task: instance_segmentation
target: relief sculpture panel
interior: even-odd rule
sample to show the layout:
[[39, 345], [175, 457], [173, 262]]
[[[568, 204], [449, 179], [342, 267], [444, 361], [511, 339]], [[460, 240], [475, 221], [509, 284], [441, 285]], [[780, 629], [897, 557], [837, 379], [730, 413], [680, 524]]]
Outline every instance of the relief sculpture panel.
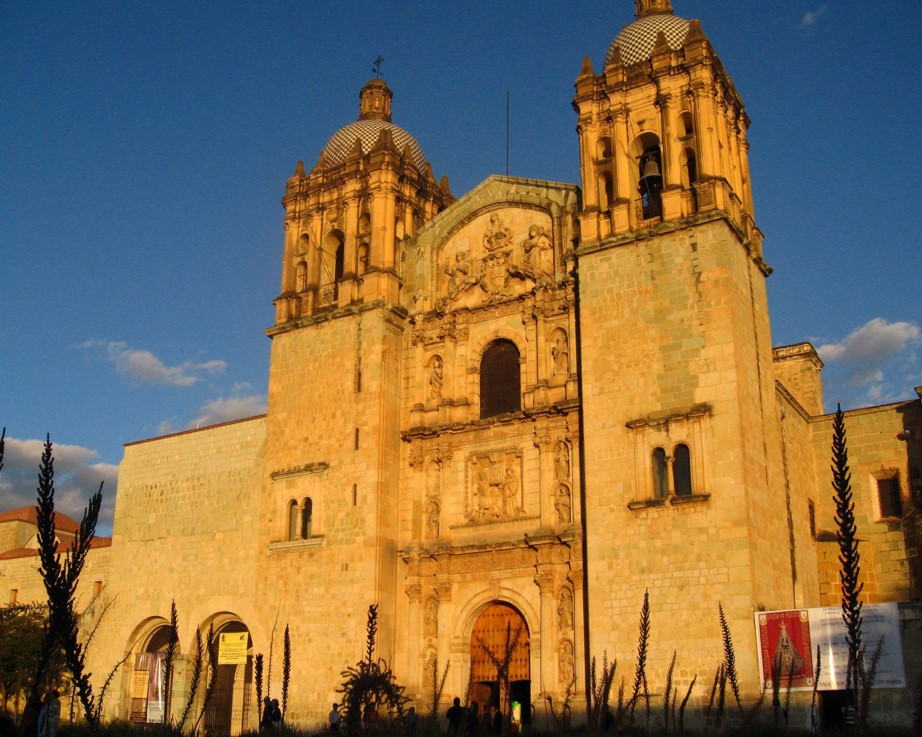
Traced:
[[468, 519], [473, 522], [497, 522], [512, 519], [524, 514], [524, 499], [522, 485], [522, 459], [520, 453], [511, 451], [472, 456], [470, 459]]
[[538, 286], [544, 287], [552, 284], [555, 271], [555, 258], [551, 217], [545, 212], [516, 207], [484, 213], [467, 224], [441, 249], [439, 265], [440, 278], [439, 301], [443, 309], [474, 306], [509, 299]]

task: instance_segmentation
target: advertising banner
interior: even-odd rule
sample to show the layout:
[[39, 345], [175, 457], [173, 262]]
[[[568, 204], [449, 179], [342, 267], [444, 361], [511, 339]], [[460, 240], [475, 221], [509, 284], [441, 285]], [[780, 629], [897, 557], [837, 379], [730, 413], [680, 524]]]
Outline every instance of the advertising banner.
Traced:
[[[843, 690], [846, 686], [847, 650], [845, 627], [840, 606], [754, 613], [759, 651], [759, 665], [763, 686], [771, 689], [776, 677], [781, 689], [802, 690], [813, 690], [815, 678], [817, 691]], [[880, 648], [873, 686], [877, 688], [905, 688], [906, 683], [897, 603], [864, 604], [862, 608], [862, 639], [864, 647], [864, 660], [866, 669]], [[817, 648], [820, 652], [820, 667], [818, 675], [814, 673]]]

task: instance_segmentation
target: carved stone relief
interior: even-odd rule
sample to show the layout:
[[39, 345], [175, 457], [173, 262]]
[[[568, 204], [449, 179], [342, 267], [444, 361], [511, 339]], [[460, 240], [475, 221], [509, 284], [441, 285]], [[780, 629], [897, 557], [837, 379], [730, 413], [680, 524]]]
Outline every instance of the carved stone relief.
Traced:
[[559, 484], [555, 494], [554, 504], [557, 522], [559, 524], [569, 524], [572, 520], [572, 499], [570, 490], [566, 484]]
[[424, 633], [427, 638], [436, 638], [438, 635], [438, 601], [434, 598], [430, 598], [426, 600], [424, 615]]
[[[438, 268], [448, 277], [440, 291], [442, 307], [473, 306], [479, 303], [501, 301], [521, 293], [533, 285], [546, 286], [551, 283], [555, 268], [554, 246], [549, 233], [550, 217], [532, 212], [517, 210], [492, 211], [484, 225], [484, 217], [476, 219], [462, 230], [442, 252]], [[504, 218], [511, 215], [512, 225], [508, 224]], [[516, 232], [521, 234], [517, 240]]]
[[560, 630], [567, 630], [573, 628], [573, 596], [571, 590], [565, 586], [560, 592], [558, 603], [558, 625]]
[[516, 452], [498, 452], [485, 455], [472, 456], [470, 460], [470, 498], [468, 512], [469, 519], [480, 522], [499, 521], [511, 519], [524, 513], [524, 500], [521, 480], [522, 466], [521, 455]]
[[559, 329], [554, 331], [552, 338], [551, 353], [553, 372], [556, 375], [569, 375], [570, 371], [569, 346], [566, 332]]

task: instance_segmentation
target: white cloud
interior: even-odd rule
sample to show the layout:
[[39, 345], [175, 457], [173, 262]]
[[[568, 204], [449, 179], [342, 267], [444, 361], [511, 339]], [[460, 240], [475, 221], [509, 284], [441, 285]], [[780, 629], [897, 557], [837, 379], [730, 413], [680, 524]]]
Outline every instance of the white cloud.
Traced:
[[[816, 350], [827, 366], [824, 376], [826, 397], [836, 397], [836, 401], [843, 400], [848, 407], [876, 405], [897, 401], [907, 396], [907, 386], [918, 380], [919, 372], [916, 353], [913, 349], [920, 341], [922, 333], [918, 324], [907, 322], [889, 322], [881, 318], [874, 318], [852, 332], [843, 341], [820, 345]], [[895, 372], [899, 378], [892, 378]]]
[[266, 412], [266, 405], [264, 397], [256, 395], [236, 395], [225, 398], [218, 398], [208, 402], [201, 407], [195, 419], [187, 425], [187, 429], [212, 425], [262, 414]]
[[880, 364], [888, 362], [894, 358], [911, 344], [918, 342], [922, 332], [917, 324], [906, 322], [889, 323], [881, 318], [873, 318], [864, 325], [850, 333], [843, 342], [820, 345], [817, 350], [824, 362], [840, 361], [846, 363], [865, 365], [869, 363]]
[[828, 7], [824, 4], [816, 10], [806, 12], [802, 18], [800, 24], [800, 28], [811, 28], [816, 24], [820, 16], [824, 14], [827, 8]]
[[[103, 482], [103, 499], [98, 526], [99, 534], [109, 534], [112, 525], [118, 470], [116, 465], [98, 462], [98, 452], [86, 447], [53, 443], [52, 449], [54, 465], [55, 509], [79, 522], [90, 497]], [[36, 504], [36, 499], [39, 467], [45, 440], [33, 439], [19, 439], [6, 437], [3, 466], [0, 476], [0, 509], [6, 510]]]
[[129, 348], [125, 342], [111, 341], [91, 341], [83, 344], [84, 348], [99, 346], [105, 347], [106, 356], [115, 366], [117, 372], [127, 376], [137, 383], [141, 384], [146, 383], [185, 387], [190, 386], [201, 380], [203, 374], [215, 375], [223, 373], [227, 364], [220, 360], [201, 362], [186, 361], [174, 366], [167, 366], [151, 352], [146, 350]]

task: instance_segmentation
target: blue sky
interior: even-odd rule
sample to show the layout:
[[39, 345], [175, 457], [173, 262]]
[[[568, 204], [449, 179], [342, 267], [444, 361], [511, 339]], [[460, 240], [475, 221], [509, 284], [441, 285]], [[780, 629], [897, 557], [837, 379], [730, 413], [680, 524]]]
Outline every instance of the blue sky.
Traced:
[[[456, 197], [505, 167], [506, 92], [511, 98], [510, 174], [550, 180], [579, 181], [572, 84], [587, 54], [598, 72], [613, 36], [634, 17], [632, 0], [434, 3], [402, 2], [45, 2], [6, 0], [0, 7], [0, 290], [0, 425], [8, 428], [6, 467], [0, 475], [0, 510], [33, 502], [37, 459], [46, 432], [55, 440], [60, 509], [76, 516], [101, 479], [106, 483], [102, 531], [110, 524], [123, 443], [261, 412], [265, 407], [272, 301], [279, 291], [283, 186], [300, 158], [311, 168], [330, 134], [357, 117], [359, 92], [380, 53], [383, 76], [394, 91], [394, 121], [415, 135], [439, 177], [447, 173]], [[878, 3], [673, 0], [677, 15], [699, 19], [747, 105], [756, 220], [764, 233], [774, 345], [810, 340], [823, 355], [826, 406], [858, 407], [908, 398], [922, 381], [919, 289], [922, 273], [917, 223], [922, 203], [922, 50], [917, 39], [922, 2], [898, 0], [882, 12]]]

